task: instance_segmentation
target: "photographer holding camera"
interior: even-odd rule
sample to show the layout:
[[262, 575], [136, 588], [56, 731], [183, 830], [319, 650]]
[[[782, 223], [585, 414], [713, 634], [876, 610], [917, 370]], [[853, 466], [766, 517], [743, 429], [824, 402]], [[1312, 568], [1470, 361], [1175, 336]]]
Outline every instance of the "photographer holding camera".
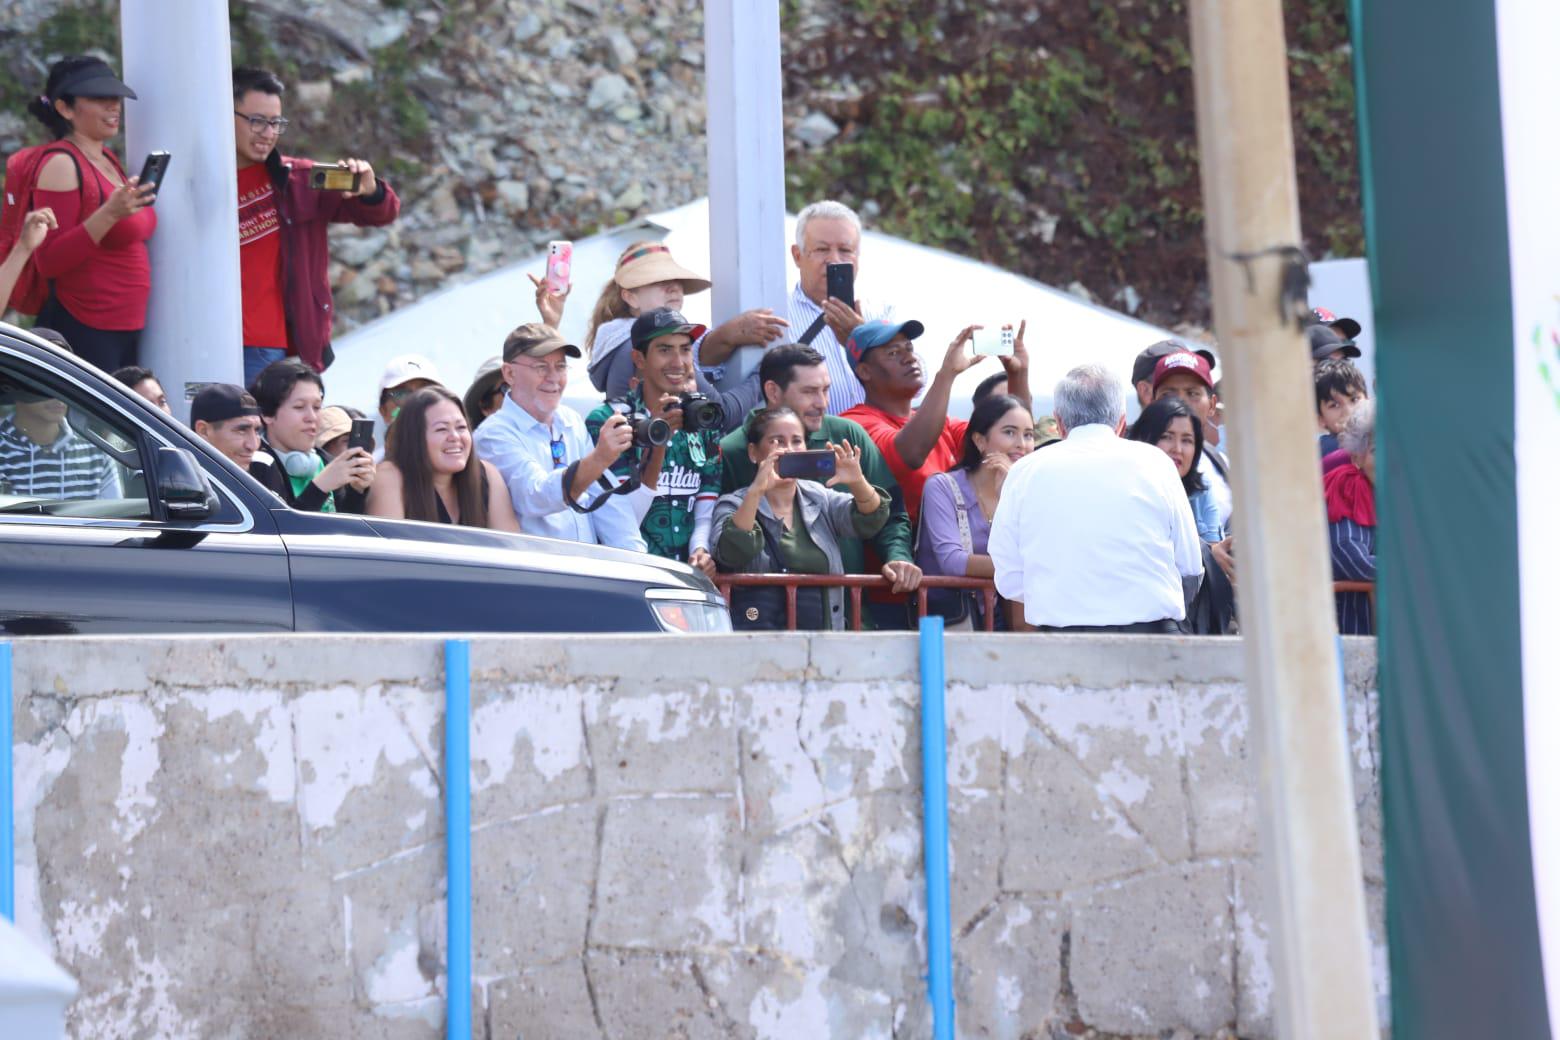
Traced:
[[687, 321], [679, 311], [659, 307], [636, 318], [631, 329], [631, 355], [638, 382], [626, 398], [601, 405], [588, 416], [585, 424], [593, 439], [599, 439], [604, 426], [613, 415], [623, 415], [634, 430], [634, 447], [618, 456], [611, 469], [616, 478], [627, 479], [637, 472], [644, 485], [657, 492], [640, 524], [640, 532], [649, 553], [689, 563], [713, 576], [715, 568], [710, 549], [713, 513], [720, 488], [719, 446], [725, 418], [721, 405], [693, 391], [695, 366], [693, 343], [706, 330]]
[[568, 382], [568, 359], [580, 357], [580, 350], [546, 325], [531, 323], [513, 329], [502, 346], [501, 376], [509, 391], [471, 439], [480, 459], [493, 465], [507, 486], [521, 532], [564, 540], [645, 550], [636, 527], [653, 494], [647, 488], [624, 488], [625, 494], [616, 494], [606, 471], [616, 457], [632, 446], [632, 431], [625, 418], [615, 415], [604, 424], [594, 445], [579, 414], [561, 402]]
[[328, 273], [327, 226], [334, 222], [378, 227], [395, 221], [401, 204], [397, 196], [366, 161], [349, 157], [336, 166], [319, 166], [309, 160], [283, 156], [278, 145], [290, 122], [281, 116], [283, 83], [265, 69], [237, 67], [233, 73], [245, 384], [249, 384], [264, 366], [287, 356], [298, 356], [316, 372], [323, 372], [334, 359], [330, 345], [334, 303]]

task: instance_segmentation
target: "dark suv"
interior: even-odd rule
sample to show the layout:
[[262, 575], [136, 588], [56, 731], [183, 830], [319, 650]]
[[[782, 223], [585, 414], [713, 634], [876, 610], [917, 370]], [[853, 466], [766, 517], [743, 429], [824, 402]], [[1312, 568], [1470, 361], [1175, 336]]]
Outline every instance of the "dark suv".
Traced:
[[[70, 634], [397, 631], [494, 632], [729, 631], [725, 604], [707, 578], [685, 565], [646, 555], [529, 536], [407, 521], [295, 512], [194, 433], [95, 368], [13, 326], [0, 324], [0, 630], [13, 635]], [[27, 420], [65, 421], [66, 433], [43, 450], [17, 433], [17, 405]]]

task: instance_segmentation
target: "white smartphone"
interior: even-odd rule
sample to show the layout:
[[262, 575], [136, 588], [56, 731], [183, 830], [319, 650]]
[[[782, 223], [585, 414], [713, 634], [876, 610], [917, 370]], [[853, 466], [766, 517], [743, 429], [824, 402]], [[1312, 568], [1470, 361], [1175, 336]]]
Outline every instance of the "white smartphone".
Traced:
[[1012, 356], [1014, 352], [1015, 331], [1012, 325], [988, 325], [975, 331], [973, 339], [973, 354], [978, 355]]

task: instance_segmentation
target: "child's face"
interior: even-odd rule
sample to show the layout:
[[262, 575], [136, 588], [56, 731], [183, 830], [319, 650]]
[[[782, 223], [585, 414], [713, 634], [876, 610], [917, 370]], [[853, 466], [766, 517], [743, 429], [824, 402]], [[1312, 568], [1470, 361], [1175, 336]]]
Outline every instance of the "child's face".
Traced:
[[663, 306], [680, 311], [683, 301], [684, 294], [682, 282], [673, 280], [656, 283], [631, 290], [622, 290], [622, 297], [636, 316]]
[[1320, 403], [1318, 416], [1320, 428], [1335, 436], [1341, 433], [1345, 424], [1355, 408], [1365, 396], [1356, 390], [1347, 395], [1334, 389], [1331, 398]]

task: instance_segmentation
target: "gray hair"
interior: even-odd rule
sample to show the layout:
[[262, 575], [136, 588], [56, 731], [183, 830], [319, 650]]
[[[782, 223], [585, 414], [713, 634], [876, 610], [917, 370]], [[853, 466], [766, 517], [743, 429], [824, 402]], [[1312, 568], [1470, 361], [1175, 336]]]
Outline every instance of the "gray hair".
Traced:
[[1116, 375], [1102, 365], [1092, 364], [1075, 367], [1059, 381], [1054, 392], [1054, 415], [1068, 432], [1087, 425], [1098, 424], [1113, 426], [1125, 416], [1125, 401], [1123, 387]]
[[795, 243], [798, 249], [804, 248], [804, 238], [807, 225], [814, 219], [823, 219], [844, 220], [851, 224], [859, 237], [862, 229], [860, 218], [849, 206], [834, 200], [823, 200], [808, 205], [798, 214], [795, 226]]
[[1369, 454], [1374, 444], [1375, 406], [1373, 401], [1365, 399], [1357, 405], [1346, 422], [1338, 437], [1340, 446], [1352, 456], [1363, 456]]

